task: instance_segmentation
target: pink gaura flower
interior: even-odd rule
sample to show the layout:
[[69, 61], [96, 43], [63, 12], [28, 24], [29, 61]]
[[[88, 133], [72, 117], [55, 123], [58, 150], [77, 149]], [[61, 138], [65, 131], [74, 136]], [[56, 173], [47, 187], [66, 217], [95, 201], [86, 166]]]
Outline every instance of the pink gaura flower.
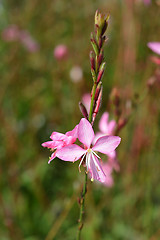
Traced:
[[76, 141], [77, 137], [77, 133], [78, 125], [76, 125], [76, 126], [73, 130], [68, 132], [65, 134], [60, 133], [56, 132], [53, 132], [50, 137], [52, 141], [49, 141], [42, 143], [43, 148], [44, 147], [51, 148], [51, 149], [53, 152], [48, 162], [49, 164], [57, 155], [58, 151], [64, 147], [72, 144]]
[[87, 119], [83, 118], [82, 118], [78, 126], [78, 130], [77, 133], [79, 141], [84, 145], [83, 148], [75, 144], [71, 144], [67, 146], [65, 146], [58, 151], [57, 152], [56, 156], [62, 160], [67, 161], [74, 162], [81, 158], [81, 160], [79, 164], [79, 169], [85, 158], [85, 163], [87, 171], [91, 177], [91, 180], [97, 180], [101, 182], [105, 182], [106, 178], [106, 176], [103, 170], [99, 160], [101, 158], [97, 155], [97, 151], [104, 154], [108, 155], [109, 153], [114, 151], [115, 149], [119, 144], [121, 140], [121, 138], [117, 136], [106, 136], [98, 138], [94, 145], [93, 146], [91, 145], [95, 136], [94, 132], [91, 125]]
[[160, 55], [160, 42], [149, 42], [147, 45], [152, 51]]

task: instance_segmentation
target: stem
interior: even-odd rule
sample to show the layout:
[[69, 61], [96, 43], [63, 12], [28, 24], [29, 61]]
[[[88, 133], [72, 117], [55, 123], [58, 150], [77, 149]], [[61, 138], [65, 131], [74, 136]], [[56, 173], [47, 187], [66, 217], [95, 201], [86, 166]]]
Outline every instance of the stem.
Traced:
[[[104, 66], [103, 69], [99, 69], [99, 64], [100, 66], [101, 62], [99, 59], [99, 55], [101, 52], [102, 45], [99, 46], [99, 40], [103, 41], [102, 37], [103, 39], [104, 32], [102, 32], [102, 26], [104, 27], [107, 22], [107, 18], [106, 18], [101, 14], [97, 11], [96, 10], [95, 19], [95, 26], [97, 29], [97, 25], [98, 26], [96, 38], [98, 38], [95, 40], [92, 34], [92, 37], [91, 35], [92, 40], [91, 41], [93, 49], [95, 54], [95, 58], [93, 62], [93, 55], [93, 54], [90, 55], [91, 65], [91, 70], [92, 76], [94, 83], [92, 90], [92, 95], [91, 99], [90, 110], [88, 119], [91, 124], [93, 125], [92, 118], [93, 120], [93, 111], [95, 108], [94, 103], [95, 105], [95, 100], [96, 90], [98, 85], [100, 81], [102, 76], [97, 80], [99, 72], [100, 74], [100, 70], [103, 71], [104, 71]], [[80, 200], [80, 211], [79, 218], [78, 223], [79, 221], [78, 227], [77, 240], [80, 240], [81, 235], [81, 231], [83, 227], [83, 221], [84, 209], [85, 197], [87, 190], [87, 174], [85, 171], [85, 180]], [[95, 67], [93, 63], [95, 60]], [[103, 54], [102, 57], [103, 59]], [[92, 72], [93, 69], [93, 74]]]
[[87, 173], [85, 173], [85, 181], [84, 183], [82, 195], [80, 201], [80, 211], [79, 218], [78, 222], [79, 220], [78, 232], [77, 236], [77, 240], [80, 240], [81, 235], [81, 231], [83, 227], [83, 221], [84, 209], [85, 197], [87, 190]]
[[[78, 229], [77, 240], [80, 240], [81, 235], [81, 231], [83, 227], [83, 221], [84, 209], [85, 197], [87, 190], [87, 173], [85, 173], [85, 180], [82, 193], [80, 201], [80, 208], [79, 221], [78, 219], [79, 224]], [[90, 123], [92, 121], [92, 117], [93, 109], [94, 101], [96, 90], [97, 85], [95, 82], [93, 86], [93, 91], [92, 95], [90, 108], [89, 119]]]

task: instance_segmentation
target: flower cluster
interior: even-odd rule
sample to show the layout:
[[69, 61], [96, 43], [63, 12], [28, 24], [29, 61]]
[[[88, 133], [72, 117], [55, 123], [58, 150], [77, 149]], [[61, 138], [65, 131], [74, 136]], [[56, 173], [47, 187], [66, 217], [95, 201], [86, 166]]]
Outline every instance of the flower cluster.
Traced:
[[[120, 137], [116, 136], [104, 136], [100, 137], [94, 142], [95, 135], [91, 125], [89, 121], [84, 118], [82, 118], [79, 124], [71, 131], [66, 133], [67, 134], [62, 134], [57, 132], [53, 132], [51, 136], [52, 141], [49, 141], [42, 144], [43, 147], [47, 147], [54, 151], [51, 156], [49, 162], [56, 157], [64, 161], [74, 162], [80, 159], [79, 168], [83, 164], [86, 168], [86, 172], [90, 174], [91, 180], [97, 180], [101, 182], [106, 182], [106, 175], [103, 169], [100, 160], [102, 159], [98, 156], [97, 152], [104, 153], [102, 154], [108, 155], [112, 154], [121, 141]], [[84, 145], [80, 146], [73, 143], [78, 139]]]

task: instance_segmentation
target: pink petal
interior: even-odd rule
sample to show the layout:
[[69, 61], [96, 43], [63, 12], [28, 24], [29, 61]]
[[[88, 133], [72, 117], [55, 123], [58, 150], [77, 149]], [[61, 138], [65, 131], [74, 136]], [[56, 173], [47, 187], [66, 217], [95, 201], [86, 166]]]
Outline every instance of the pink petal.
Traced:
[[91, 97], [90, 93], [87, 93], [83, 95], [82, 98], [82, 102], [86, 108], [89, 115], [90, 108], [91, 98]]
[[98, 151], [104, 154], [109, 154], [109, 153], [114, 151], [116, 147], [120, 144], [121, 138], [117, 136], [105, 136], [100, 138], [99, 138], [95, 144], [92, 149], [94, 150], [92, 151]]
[[49, 141], [42, 143], [42, 145], [43, 147], [52, 148], [54, 149], [56, 147], [55, 142], [51, 141]]
[[152, 51], [160, 55], [160, 42], [149, 42], [147, 45]]
[[67, 136], [71, 136], [75, 138], [79, 137], [78, 136], [78, 126], [77, 124], [73, 130], [66, 133], [65, 135]]
[[91, 177], [91, 179], [93, 179], [97, 180], [101, 182], [104, 182], [106, 178], [106, 176], [103, 170], [97, 157], [92, 153], [90, 156], [90, 158], [91, 158], [89, 162], [88, 169], [90, 173]]
[[67, 138], [66, 135], [58, 132], [53, 132], [50, 137], [53, 141], [54, 140], [58, 141], [63, 140]]
[[114, 130], [116, 126], [116, 121], [115, 120], [111, 120], [108, 125], [108, 135], [112, 135]]
[[78, 129], [78, 137], [79, 141], [89, 148], [91, 144], [93, 139], [94, 139], [94, 132], [91, 125], [89, 121], [84, 118], [82, 118], [79, 124]]
[[70, 161], [73, 162], [78, 160], [86, 151], [87, 150], [82, 149], [82, 148], [75, 144], [73, 144], [71, 145], [63, 147], [61, 150], [58, 150], [56, 156], [62, 160], [66, 161]]
[[109, 158], [113, 159], [116, 158], [116, 151], [112, 151], [114, 152], [110, 152], [107, 154]]
[[93, 138], [92, 144], [95, 144], [97, 140], [101, 137], [106, 136], [106, 134], [99, 132], [98, 131], [95, 135], [94, 140]]
[[113, 169], [111, 165], [107, 162], [108, 163], [103, 163], [102, 165], [104, 172], [106, 176], [105, 181], [102, 183], [108, 187], [112, 187], [114, 182], [113, 180], [112, 173]]
[[108, 129], [108, 125], [109, 115], [107, 112], [104, 112], [99, 122], [99, 128], [102, 133], [107, 133]]

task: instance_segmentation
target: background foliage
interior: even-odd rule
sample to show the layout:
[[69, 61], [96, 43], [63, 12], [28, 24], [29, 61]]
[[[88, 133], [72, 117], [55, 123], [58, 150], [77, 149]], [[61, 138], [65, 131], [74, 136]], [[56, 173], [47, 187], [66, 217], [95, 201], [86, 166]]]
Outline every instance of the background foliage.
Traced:
[[[1, 125], [0, 134], [1, 139], [0, 150], [0, 240], [7, 240], [12, 239], [39, 240], [44, 239], [48, 240], [75, 239], [77, 229], [78, 209], [77, 196], [79, 195], [84, 176], [83, 171], [80, 175], [76, 164], [67, 163], [56, 159], [49, 165], [47, 164], [49, 151], [41, 147], [41, 143], [48, 139], [52, 131], [66, 132], [72, 129], [79, 121], [82, 116], [77, 105], [83, 94], [90, 91], [92, 85], [89, 60], [90, 42], [90, 32], [93, 31], [94, 13], [97, 8], [104, 13], [111, 12], [111, 18], [108, 33], [109, 41], [105, 48], [105, 55], [107, 67], [103, 82], [103, 101], [99, 115], [109, 109], [108, 99], [113, 87], [118, 87], [122, 103], [133, 103], [136, 98], [140, 99], [133, 109], [129, 121], [120, 133], [122, 141], [118, 150], [118, 158], [120, 163], [121, 171], [114, 174], [115, 185], [110, 189], [95, 183], [89, 183], [86, 204], [86, 216], [82, 239], [105, 240], [160, 240], [159, 222], [160, 216], [160, 173], [160, 156], [159, 152], [160, 140], [160, 116], [159, 89], [147, 90], [147, 80], [154, 75], [157, 67], [150, 59], [152, 53], [147, 47], [147, 41], [160, 41], [160, 7], [157, 1], [148, 6], [141, 1], [126, 0], [122, 1], [110, 0], [106, 1], [80, 0], [47, 0], [43, 1], [35, 0], [30, 1], [20, 0], [0, 0], [0, 26], [1, 32], [11, 24], [15, 24], [21, 29], [27, 30], [39, 45], [39, 50], [32, 53], [28, 51], [18, 42], [7, 42], [0, 36], [0, 51], [1, 55], [0, 68], [1, 75], [0, 100], [1, 107], [0, 112]], [[60, 43], [65, 44], [70, 51], [67, 60], [57, 61], [53, 55], [53, 49]], [[69, 71], [75, 65], [79, 65], [83, 71], [83, 80], [77, 83], [71, 81]], [[94, 125], [97, 130], [98, 119]]]

